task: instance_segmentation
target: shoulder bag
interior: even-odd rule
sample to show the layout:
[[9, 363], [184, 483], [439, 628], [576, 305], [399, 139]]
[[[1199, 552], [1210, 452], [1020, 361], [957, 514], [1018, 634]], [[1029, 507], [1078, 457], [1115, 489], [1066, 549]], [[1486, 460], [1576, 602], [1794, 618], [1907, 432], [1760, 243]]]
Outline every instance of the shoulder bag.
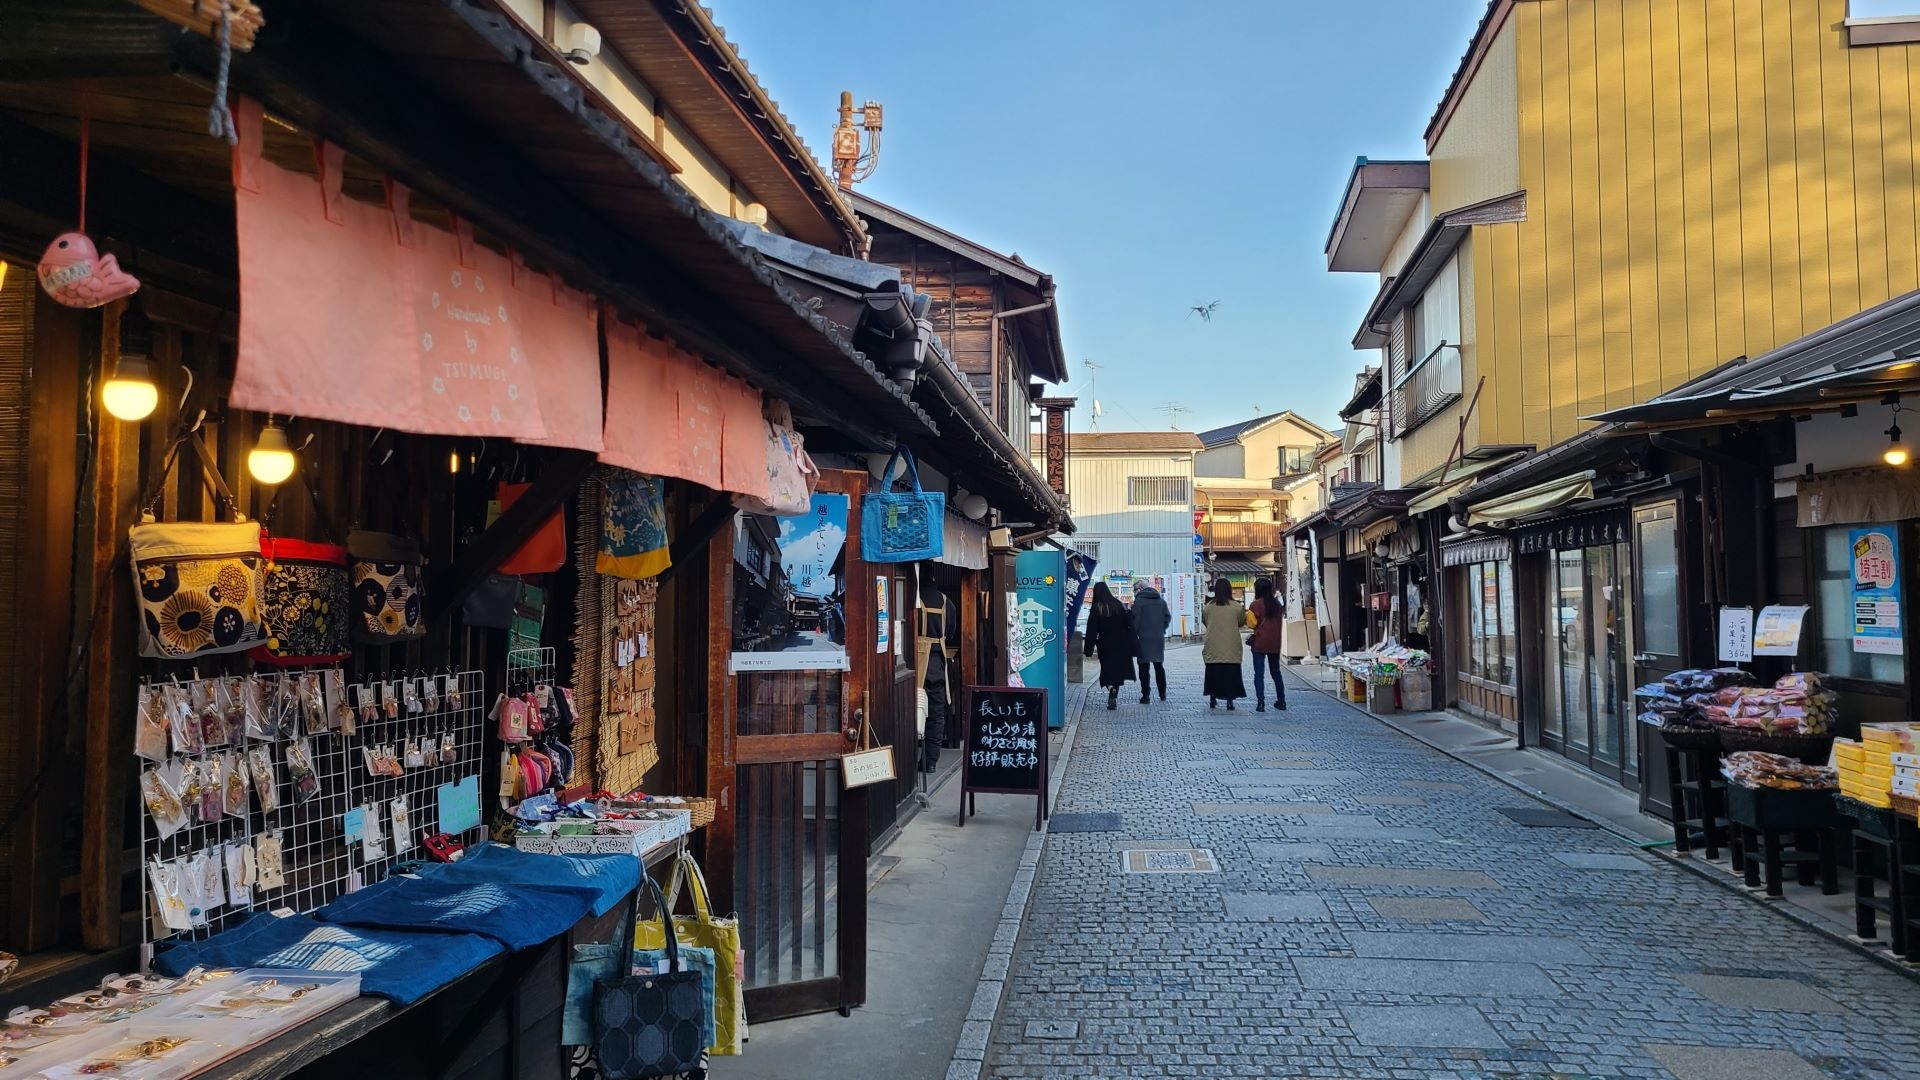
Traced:
[[703, 999], [701, 974], [694, 970], [680, 970], [679, 950], [664, 894], [649, 875], [643, 882], [652, 897], [663, 926], [669, 972], [656, 974], [632, 974], [632, 943], [628, 945], [629, 958], [620, 977], [596, 983], [593, 1002], [593, 1047], [602, 1075], [609, 1080], [629, 1080], [673, 1076], [698, 1066], [705, 1051], [704, 1032], [707, 1005]]
[[[328, 539], [313, 541], [277, 537], [263, 527], [261, 549], [264, 559], [262, 620], [267, 640], [250, 654], [259, 664], [291, 666], [337, 662], [351, 656], [348, 549]], [[333, 535], [318, 496], [302, 470], [298, 480], [306, 489], [315, 514], [315, 532], [324, 539]], [[280, 491], [276, 491], [264, 515], [270, 525]]]
[[[264, 643], [267, 635], [261, 621], [262, 571], [260, 524], [247, 521], [196, 432], [181, 435], [169, 450], [155, 494], [129, 533], [130, 559], [139, 607], [139, 651], [142, 656], [175, 660], [248, 650]], [[156, 522], [154, 515], [160, 492], [183, 444], [194, 452], [209, 487], [233, 516], [233, 522]]]
[[870, 490], [862, 500], [861, 555], [869, 563], [913, 562], [940, 556], [944, 550], [945, 494], [940, 492], [927, 492], [922, 489], [913, 455], [905, 445], [897, 447], [882, 476], [882, 485], [891, 476], [896, 462], [903, 461], [912, 490], [905, 492]]

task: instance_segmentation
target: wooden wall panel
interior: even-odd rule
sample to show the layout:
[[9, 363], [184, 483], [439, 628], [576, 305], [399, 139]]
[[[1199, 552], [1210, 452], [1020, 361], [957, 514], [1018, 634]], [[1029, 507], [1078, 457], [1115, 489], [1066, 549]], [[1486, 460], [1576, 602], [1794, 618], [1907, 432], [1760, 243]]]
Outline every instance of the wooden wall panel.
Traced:
[[1545, 0], [1515, 6], [1503, 34], [1513, 34], [1521, 179], [1530, 199], [1528, 221], [1492, 228], [1481, 250], [1504, 262], [1475, 277], [1492, 295], [1477, 296], [1483, 369], [1506, 375], [1481, 407], [1483, 441], [1556, 444], [1584, 429], [1581, 415], [1645, 399], [1742, 355], [1754, 356], [1920, 285], [1920, 153], [1914, 145], [1920, 101], [1915, 45], [1849, 48], [1843, 26], [1847, 0]]

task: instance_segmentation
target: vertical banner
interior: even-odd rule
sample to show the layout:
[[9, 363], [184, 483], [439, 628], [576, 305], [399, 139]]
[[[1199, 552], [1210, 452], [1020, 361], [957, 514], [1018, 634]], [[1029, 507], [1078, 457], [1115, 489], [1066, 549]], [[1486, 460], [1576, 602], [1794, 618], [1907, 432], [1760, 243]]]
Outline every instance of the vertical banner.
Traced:
[[1079, 631], [1083, 630], [1084, 624], [1080, 621], [1086, 596], [1091, 586], [1091, 582], [1098, 560], [1077, 551], [1071, 551], [1065, 555], [1065, 591], [1067, 608], [1065, 623]]
[[1066, 662], [1064, 552], [1051, 549], [1019, 552], [1015, 559], [1016, 593], [1012, 662], [1017, 663], [1018, 686], [1047, 690], [1048, 727], [1063, 728]]
[[1900, 608], [1899, 555], [1896, 525], [1885, 525], [1851, 529], [1849, 535], [1852, 569], [1853, 645], [1854, 652], [1899, 655], [1903, 652]]
[[776, 517], [743, 514], [735, 515], [733, 566], [734, 594], [730, 671], [848, 670], [844, 617], [846, 536], [850, 503], [847, 494], [814, 493], [808, 514]]
[[876, 622], [875, 654], [887, 654], [891, 649], [890, 627], [891, 629], [889, 585], [886, 575], [875, 575], [875, 600]]

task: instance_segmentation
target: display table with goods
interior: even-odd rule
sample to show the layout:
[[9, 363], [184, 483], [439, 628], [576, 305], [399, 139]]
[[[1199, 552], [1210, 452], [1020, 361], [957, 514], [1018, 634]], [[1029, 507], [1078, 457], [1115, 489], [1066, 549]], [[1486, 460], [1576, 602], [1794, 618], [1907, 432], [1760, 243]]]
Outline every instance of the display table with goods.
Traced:
[[[1907, 865], [1920, 857], [1920, 838], [1915, 831], [1920, 775], [1920, 728], [1904, 723], [1862, 725], [1859, 739], [1835, 739], [1832, 752], [1841, 792], [1836, 804], [1851, 821], [1855, 864], [1856, 930], [1862, 938], [1876, 937], [1879, 915], [1887, 916], [1891, 948], [1898, 955], [1910, 957], [1920, 953], [1911, 915], [1920, 870]], [[1886, 882], [1886, 895], [1878, 895], [1878, 882]]]
[[1761, 751], [1745, 750], [1726, 754], [1721, 769], [1728, 782], [1728, 816], [1733, 825], [1736, 856], [1742, 863], [1748, 888], [1760, 888], [1763, 878], [1768, 897], [1782, 897], [1784, 868], [1791, 864], [1801, 885], [1814, 885], [1816, 872], [1823, 895], [1838, 893], [1836, 828], [1840, 821], [1833, 799], [1838, 786], [1835, 770], [1825, 765], [1810, 765], [1793, 757]]
[[681, 840], [692, 830], [711, 822], [715, 810], [712, 799], [646, 795], [638, 791], [618, 798], [603, 793], [565, 803], [552, 793], [521, 801], [513, 810], [513, 846], [522, 850], [541, 853], [625, 853], [653, 861], [650, 856]]
[[1350, 702], [1367, 705], [1370, 712], [1381, 715], [1402, 711], [1428, 711], [1431, 707], [1431, 661], [1426, 651], [1395, 645], [1386, 645], [1364, 651], [1344, 654], [1331, 661], [1342, 671], [1342, 686]]

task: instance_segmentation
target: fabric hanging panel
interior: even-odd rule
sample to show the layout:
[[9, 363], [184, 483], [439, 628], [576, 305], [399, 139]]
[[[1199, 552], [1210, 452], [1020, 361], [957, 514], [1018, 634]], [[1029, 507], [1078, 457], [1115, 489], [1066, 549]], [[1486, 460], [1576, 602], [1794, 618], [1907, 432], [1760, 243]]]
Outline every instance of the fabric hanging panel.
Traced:
[[678, 407], [674, 380], [675, 366], [669, 345], [645, 335], [637, 326], [609, 317], [604, 322], [608, 356], [608, 390], [601, 461], [645, 474], [682, 477], [681, 458], [676, 439]]
[[763, 398], [760, 392], [741, 380], [721, 375], [716, 383], [722, 414], [722, 481], [725, 490], [765, 501], [771, 497], [767, 433]]
[[291, 172], [263, 159], [260, 104], [243, 98], [235, 115], [240, 137], [233, 154], [241, 298], [239, 348], [230, 402], [238, 408], [431, 434], [541, 440], [548, 437], [534, 372], [552, 365], [556, 377], [584, 360], [552, 361], [564, 338], [532, 344], [521, 329], [527, 314], [505, 257], [473, 242], [470, 229], [457, 222], [453, 233], [413, 222], [404, 185], [390, 184], [388, 208], [365, 205], [340, 194], [345, 154], [330, 143], [317, 146], [318, 178]]
[[680, 471], [674, 474], [717, 491], [725, 489], [723, 459], [724, 427], [725, 418], [722, 374], [678, 346], [671, 346], [672, 377], [677, 399], [678, 445], [680, 452]]
[[521, 331], [538, 387], [538, 403], [547, 435], [529, 442], [598, 452], [604, 448], [604, 402], [600, 358], [598, 311], [592, 295], [569, 288], [552, 275], [529, 272], [515, 256], [510, 263], [517, 309], [523, 313]]
[[1920, 517], [1920, 477], [1890, 469], [1870, 469], [1801, 479], [1797, 482], [1797, 525], [1804, 528], [1843, 524], [1861, 524], [1897, 521]]

